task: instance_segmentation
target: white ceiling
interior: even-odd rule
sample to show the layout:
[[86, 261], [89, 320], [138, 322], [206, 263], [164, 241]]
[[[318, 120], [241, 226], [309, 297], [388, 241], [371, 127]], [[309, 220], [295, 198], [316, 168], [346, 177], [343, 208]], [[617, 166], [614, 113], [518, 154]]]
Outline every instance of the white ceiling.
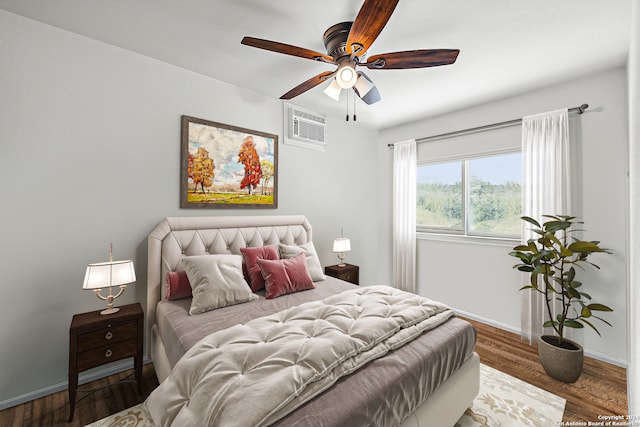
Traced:
[[[369, 106], [357, 100], [357, 122], [378, 129], [479, 104], [621, 65], [626, 63], [630, 32], [631, 0], [402, 0], [379, 37], [369, 49], [369, 55], [403, 50], [437, 48], [457, 48], [461, 51], [456, 63], [448, 66], [413, 70], [367, 70], [379, 90], [383, 101]], [[61, 28], [277, 98], [295, 86], [320, 72], [333, 70], [333, 66], [241, 45], [240, 40], [246, 35], [290, 44], [324, 52], [322, 35], [327, 28], [339, 22], [353, 20], [364, 0], [54, 0], [0, 0], [0, 8]], [[323, 84], [293, 99], [293, 104], [343, 119], [347, 109], [346, 90], [339, 103], [322, 94]], [[351, 95], [348, 104], [354, 109]]]

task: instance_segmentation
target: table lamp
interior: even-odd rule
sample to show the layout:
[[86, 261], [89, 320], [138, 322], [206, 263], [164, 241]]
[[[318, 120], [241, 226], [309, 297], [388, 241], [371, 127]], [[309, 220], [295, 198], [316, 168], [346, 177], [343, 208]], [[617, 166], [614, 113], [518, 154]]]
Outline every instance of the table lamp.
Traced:
[[333, 247], [333, 251], [337, 256], [340, 262], [337, 266], [344, 267], [345, 265], [344, 260], [346, 257], [346, 252], [351, 250], [350, 242], [350, 238], [339, 237], [334, 240]]
[[[112, 314], [120, 310], [113, 306], [113, 300], [119, 297], [124, 291], [127, 285], [136, 281], [134, 266], [131, 260], [112, 261], [112, 245], [110, 245], [109, 261], [105, 262], [88, 264], [85, 274], [83, 289], [92, 289], [98, 298], [107, 301], [108, 308], [100, 312], [101, 315]], [[116, 295], [111, 294], [113, 285], [121, 287]], [[106, 297], [101, 294], [102, 288], [109, 287], [109, 293]]]

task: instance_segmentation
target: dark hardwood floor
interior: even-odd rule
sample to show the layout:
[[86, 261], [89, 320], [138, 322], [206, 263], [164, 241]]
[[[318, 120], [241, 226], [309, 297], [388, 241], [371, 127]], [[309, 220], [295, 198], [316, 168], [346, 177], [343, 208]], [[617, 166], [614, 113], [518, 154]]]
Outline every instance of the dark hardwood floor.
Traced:
[[143, 365], [143, 395], [137, 395], [135, 382], [116, 383], [122, 379], [133, 378], [133, 369], [82, 385], [78, 389], [99, 388], [111, 384], [115, 384], [101, 389], [93, 393], [78, 393], [78, 397], [73, 421], [68, 424], [69, 411], [68, 394], [66, 390], [10, 408], [0, 412], [0, 427], [19, 427], [36, 426], [41, 427], [58, 426], [81, 427], [140, 403], [159, 385], [152, 364]]
[[576, 383], [566, 384], [548, 377], [538, 360], [537, 348], [522, 341], [518, 335], [474, 321], [466, 319], [475, 326], [478, 336], [476, 350], [480, 357], [482, 363], [567, 399], [563, 421], [568, 422], [598, 422], [598, 415], [627, 415], [628, 411], [627, 400], [626, 369], [591, 358], [585, 357], [583, 373]]
[[[564, 384], [547, 376], [538, 362], [537, 349], [520, 340], [518, 335], [470, 320], [478, 332], [477, 351], [483, 363], [553, 393], [563, 397], [567, 400], [563, 422], [579, 422], [598, 421], [598, 415], [627, 415], [626, 380], [626, 370], [591, 358], [585, 358], [584, 373], [575, 384]], [[59, 392], [0, 412], [0, 426], [5, 427], [32, 426], [83, 426], [142, 402], [158, 384], [152, 364], [146, 364], [143, 369], [143, 395], [137, 396], [135, 384], [130, 382], [118, 384], [100, 390], [92, 394], [80, 393], [73, 422], [67, 423], [69, 412], [67, 390]], [[96, 388], [115, 383], [133, 374], [133, 369], [82, 386], [82, 388]]]

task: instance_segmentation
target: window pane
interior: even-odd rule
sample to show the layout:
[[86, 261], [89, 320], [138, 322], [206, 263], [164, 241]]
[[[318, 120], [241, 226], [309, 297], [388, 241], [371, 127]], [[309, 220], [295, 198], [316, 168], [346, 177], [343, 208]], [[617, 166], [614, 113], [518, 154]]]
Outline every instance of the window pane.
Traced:
[[435, 227], [453, 230], [463, 230], [463, 203], [462, 180], [462, 161], [425, 165], [418, 165], [417, 172], [417, 189], [416, 200], [417, 204], [416, 221], [418, 227]]
[[508, 154], [469, 160], [469, 232], [477, 234], [488, 234], [502, 236], [520, 236], [521, 196], [521, 170], [520, 153]]

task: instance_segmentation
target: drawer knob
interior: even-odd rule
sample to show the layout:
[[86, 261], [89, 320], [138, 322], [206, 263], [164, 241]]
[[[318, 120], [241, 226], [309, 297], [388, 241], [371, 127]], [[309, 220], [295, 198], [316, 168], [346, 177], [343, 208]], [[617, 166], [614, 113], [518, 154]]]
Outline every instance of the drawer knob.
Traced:
[[107, 340], [111, 340], [113, 337], [113, 335], [111, 331], [108, 331], [105, 336], [106, 341]]
[[109, 358], [109, 357], [113, 356], [111, 355], [113, 354], [111, 349], [108, 349], [105, 353], [105, 357]]

